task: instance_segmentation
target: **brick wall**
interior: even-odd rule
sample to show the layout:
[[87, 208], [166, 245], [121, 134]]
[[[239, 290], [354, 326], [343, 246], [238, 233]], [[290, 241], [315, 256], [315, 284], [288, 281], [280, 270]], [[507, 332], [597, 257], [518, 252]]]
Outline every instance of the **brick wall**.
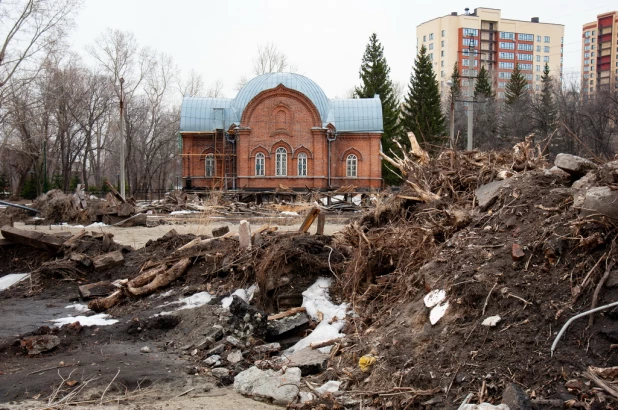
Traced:
[[[328, 145], [320, 114], [310, 100], [301, 93], [281, 85], [276, 88], [259, 93], [245, 108], [236, 138], [237, 188], [244, 189], [276, 188], [280, 184], [293, 188], [328, 188]], [[339, 133], [337, 139], [331, 143], [331, 186], [355, 185], [360, 188], [379, 188], [381, 184], [380, 133]], [[204, 162], [203, 155], [195, 156], [212, 146], [213, 134], [183, 134], [183, 177], [191, 177], [193, 187], [212, 187], [212, 180], [204, 177]], [[279, 147], [287, 151], [287, 176], [275, 176], [276, 151]], [[357, 157], [357, 178], [346, 178], [346, 159], [351, 153]], [[258, 153], [265, 155], [265, 176], [255, 176], [255, 158]], [[298, 157], [303, 152], [307, 157], [307, 176], [298, 176]]]

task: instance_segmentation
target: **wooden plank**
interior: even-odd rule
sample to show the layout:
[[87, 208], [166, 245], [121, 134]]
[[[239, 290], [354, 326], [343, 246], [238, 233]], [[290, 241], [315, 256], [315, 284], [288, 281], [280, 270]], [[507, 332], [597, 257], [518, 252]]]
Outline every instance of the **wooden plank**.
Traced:
[[87, 231], [85, 230], [81, 230], [81, 231], [77, 233], [70, 238], [66, 241], [65, 241], [63, 245], [65, 249], [71, 249], [75, 247], [78, 243], [78, 242], [82, 237], [86, 235]]
[[304, 221], [299, 229], [299, 233], [300, 232], [306, 233], [317, 217], [320, 212], [320, 209], [316, 207], [313, 207], [306, 217]]
[[81, 297], [86, 299], [94, 297], [105, 297], [113, 293], [117, 289], [111, 282], [107, 281], [102, 281], [98, 282], [79, 286], [78, 290]]
[[115, 224], [113, 226], [122, 227], [145, 226], [146, 226], [147, 220], [147, 215], [143, 213], [138, 213], [122, 221]]
[[325, 223], [326, 219], [326, 215], [322, 213], [321, 212], [318, 216], [317, 230], [316, 233], [318, 235], [324, 235]]
[[100, 271], [124, 264], [124, 257], [121, 251], [115, 251], [97, 257], [93, 259], [93, 265], [96, 271]]
[[127, 202], [125, 200], [118, 192], [110, 182], [106, 180], [105, 182], [111, 191], [112, 195], [118, 200], [122, 203], [123, 203]]
[[304, 307], [295, 307], [284, 312], [280, 312], [280, 313], [274, 315], [268, 316], [268, 320], [276, 320], [295, 315], [296, 314], [302, 312], [306, 312], [306, 308]]
[[65, 241], [66, 239], [57, 236], [36, 231], [28, 231], [19, 229], [5, 225], [0, 230], [4, 238], [5, 238], [12, 242], [48, 251], [57, 252]]

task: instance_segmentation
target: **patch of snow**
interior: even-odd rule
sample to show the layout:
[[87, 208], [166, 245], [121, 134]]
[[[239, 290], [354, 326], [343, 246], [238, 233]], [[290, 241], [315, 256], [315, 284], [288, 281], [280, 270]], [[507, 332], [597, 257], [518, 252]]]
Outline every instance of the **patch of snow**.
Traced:
[[329, 290], [333, 279], [321, 277], [311, 286], [302, 293], [303, 297], [303, 302], [302, 306], [306, 308], [307, 314], [315, 320], [319, 320], [318, 313], [320, 311], [323, 315], [323, 320], [328, 322], [335, 317], [342, 319], [346, 316], [347, 304], [336, 305], [330, 301]]
[[287, 216], [298, 216], [300, 215], [296, 212], [290, 211], [282, 211], [281, 214]]
[[[332, 204], [345, 201], [344, 200], [344, 196], [342, 195], [336, 195], [331, 197], [331, 204]], [[321, 198], [320, 200], [324, 206], [328, 204], [328, 198]]]
[[116, 323], [119, 321], [116, 319], [110, 319], [111, 316], [102, 313], [91, 316], [73, 316], [50, 320], [55, 323], [54, 326], [59, 327], [66, 324], [70, 324], [75, 322], [79, 322], [83, 326], [102, 326], [111, 325]]
[[74, 309], [79, 312], [85, 312], [91, 310], [86, 306], [88, 305], [73, 303], [75, 304], [72, 304], [65, 306], [65, 309]]
[[481, 324], [484, 326], [493, 327], [497, 325], [501, 320], [501, 317], [498, 315], [494, 315], [496, 316], [491, 316], [486, 318]]
[[181, 211], [173, 211], [168, 215], [183, 215], [188, 214], [197, 213], [197, 211], [183, 210], [179, 210]]
[[11, 286], [23, 280], [30, 275], [27, 273], [19, 273], [17, 274], [8, 274], [4, 276], [0, 277], [0, 291], [6, 290], [7, 289]]
[[[328, 290], [332, 282], [330, 278], [319, 278], [315, 283], [302, 293], [303, 297], [303, 302], [302, 306], [306, 308], [307, 314], [317, 321], [320, 317], [318, 311], [322, 314], [322, 320], [310, 334], [285, 351], [287, 355], [306, 347], [315, 342], [321, 342], [345, 336], [340, 332], [345, 324], [345, 318], [348, 305], [344, 303], [340, 305], [335, 305], [330, 299]], [[332, 346], [317, 349], [325, 353], [330, 353]]]
[[174, 293], [174, 290], [172, 289], [169, 290], [161, 294], [157, 295], [157, 298], [162, 299], [160, 298], [164, 298], [170, 296]]
[[193, 309], [204, 305], [208, 303], [212, 300], [212, 295], [207, 292], [199, 292], [188, 297], [181, 299], [177, 301], [167, 303], [161, 306], [182, 305], [175, 310]]
[[430, 312], [430, 322], [433, 326], [434, 325], [443, 317], [449, 305], [448, 301], [445, 302], [434, 307], [432, 309]]
[[91, 229], [99, 227], [102, 227], [109, 226], [102, 222], [96, 222], [86, 226], [85, 229]]
[[320, 395], [322, 395], [328, 392], [330, 393], [334, 393], [338, 391], [342, 382], [340, 381], [329, 380], [321, 386], [315, 389]]
[[34, 217], [31, 219], [36, 220], [45, 220], [45, 218], [41, 217]]
[[254, 284], [247, 289], [238, 289], [231, 294], [231, 295], [227, 297], [222, 299], [222, 307], [228, 310], [233, 300], [233, 296], [235, 295], [239, 297], [246, 302], [250, 303], [257, 289], [257, 285]]
[[424, 298], [424, 302], [426, 307], [428, 308], [432, 308], [440, 303], [446, 299], [446, 294], [445, 290], [440, 290], [436, 289], [428, 293]]

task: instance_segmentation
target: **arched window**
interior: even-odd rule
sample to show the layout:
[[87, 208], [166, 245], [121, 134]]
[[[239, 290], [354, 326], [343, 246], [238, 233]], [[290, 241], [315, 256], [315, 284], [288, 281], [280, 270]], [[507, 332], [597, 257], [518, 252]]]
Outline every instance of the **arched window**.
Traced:
[[307, 154], [301, 152], [298, 156], [298, 176], [307, 176]]
[[213, 177], [215, 173], [215, 159], [213, 154], [207, 154], [205, 158], [205, 176], [208, 177]]
[[287, 152], [285, 148], [281, 147], [277, 148], [276, 152], [275, 175], [278, 176], [287, 176]]
[[262, 153], [258, 153], [255, 158], [255, 175], [258, 176], [264, 176], [265, 174], [265, 155]]
[[349, 177], [357, 177], [357, 159], [356, 155], [352, 154], [351, 154], [347, 156], [346, 163], [346, 176]]

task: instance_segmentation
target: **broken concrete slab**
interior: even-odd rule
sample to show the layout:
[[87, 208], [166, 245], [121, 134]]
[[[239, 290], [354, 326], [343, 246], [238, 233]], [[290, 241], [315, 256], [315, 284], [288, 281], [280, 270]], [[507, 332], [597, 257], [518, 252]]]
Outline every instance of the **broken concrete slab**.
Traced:
[[97, 257], [93, 259], [93, 265], [95, 270], [100, 271], [108, 269], [115, 266], [123, 265], [125, 260], [123, 255], [121, 251], [115, 251]]
[[282, 356], [282, 357], [288, 364], [288, 366], [297, 367], [301, 369], [301, 375], [306, 376], [320, 373], [327, 368], [327, 363], [330, 357], [330, 355], [308, 347], [291, 354]]
[[497, 199], [502, 188], [508, 185], [509, 181], [507, 180], [503, 180], [501, 181], [495, 181], [481, 186], [475, 190], [475, 195], [478, 205], [483, 211], [490, 207]]
[[587, 216], [593, 214], [600, 214], [613, 219], [618, 219], [618, 191], [615, 191], [606, 186], [601, 187], [593, 187], [587, 190], [585, 196], [580, 213], [581, 216]]
[[234, 382], [234, 388], [238, 393], [256, 398], [272, 400], [276, 404], [285, 405], [295, 400], [298, 394], [299, 390], [301, 375], [301, 369], [294, 367], [288, 367], [285, 371], [265, 370], [261, 370], [254, 366], [236, 375]]
[[272, 338], [284, 335], [286, 333], [295, 329], [299, 329], [308, 325], [309, 321], [309, 316], [304, 312], [300, 312], [296, 314], [291, 316], [285, 317], [281, 319], [268, 321], [268, 330], [267, 334], [269, 338]]
[[15, 228], [7, 225], [0, 227], [0, 232], [4, 238], [12, 242], [48, 251], [55, 252], [59, 250], [66, 239], [56, 235], [47, 234], [36, 231], [28, 231]]
[[554, 163], [557, 167], [568, 173], [573, 177], [578, 178], [583, 177], [589, 171], [598, 167], [592, 162], [584, 158], [569, 154], [561, 153], [556, 156]]
[[21, 340], [21, 346], [26, 349], [29, 355], [34, 355], [42, 353], [51, 350], [60, 344], [60, 340], [57, 336], [53, 335], [40, 335], [36, 336], [26, 337]]

